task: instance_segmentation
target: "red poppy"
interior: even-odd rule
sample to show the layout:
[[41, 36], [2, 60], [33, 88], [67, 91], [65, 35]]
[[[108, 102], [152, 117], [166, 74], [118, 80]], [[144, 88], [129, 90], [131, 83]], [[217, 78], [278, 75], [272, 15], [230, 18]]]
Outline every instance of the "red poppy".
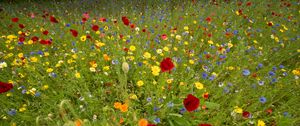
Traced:
[[191, 94], [188, 94], [187, 98], [185, 98], [183, 102], [184, 104], [184, 106], [187, 110], [188, 111], [190, 112], [195, 110], [199, 107], [200, 103], [200, 100], [196, 97]]
[[171, 59], [171, 58], [168, 57], [164, 59], [163, 60], [160, 64], [160, 69], [161, 67], [162, 72], [171, 71], [174, 67], [174, 65]]
[[26, 27], [22, 24], [19, 24], [19, 28], [23, 29], [24, 28]]
[[197, 126], [213, 126], [210, 124], [200, 124]]
[[93, 31], [98, 31], [99, 30], [99, 26], [97, 25], [93, 25], [92, 28]]
[[52, 42], [49, 40], [42, 40], [41, 39], [40, 44], [47, 45], [51, 45]]
[[48, 30], [47, 30], [43, 31], [43, 33], [44, 35], [48, 35], [49, 34]]
[[19, 18], [12, 18], [12, 20], [11, 18], [12, 22], [18, 22], [19, 20]]
[[13, 87], [13, 85], [9, 83], [0, 82], [0, 94], [3, 93], [4, 93], [12, 89]]
[[245, 110], [242, 114], [244, 118], [249, 118], [250, 116], [250, 112], [246, 111]]
[[70, 31], [74, 37], [77, 37], [78, 36], [78, 32], [76, 30], [70, 29]]
[[207, 17], [205, 20], [208, 22], [211, 22], [212, 18], [211, 20], [211, 17]]
[[154, 124], [147, 124], [147, 126], [157, 126]]
[[57, 19], [55, 17], [51, 16], [50, 17], [50, 21], [53, 23], [58, 23]]
[[130, 21], [129, 20], [126, 16], [122, 16], [122, 20], [124, 24], [124, 25], [128, 26]]
[[146, 32], [146, 29], [142, 29], [142, 32]]

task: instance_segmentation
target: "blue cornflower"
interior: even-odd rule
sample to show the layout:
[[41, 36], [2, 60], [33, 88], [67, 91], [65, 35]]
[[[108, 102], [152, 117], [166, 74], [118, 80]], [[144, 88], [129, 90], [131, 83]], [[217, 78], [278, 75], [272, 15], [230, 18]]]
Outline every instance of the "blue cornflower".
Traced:
[[247, 69], [244, 69], [242, 73], [243, 73], [244, 76], [246, 76], [250, 75], [251, 72]]
[[261, 103], [265, 103], [267, 101], [265, 97], [264, 98], [263, 96], [259, 98], [259, 100]]
[[17, 115], [15, 114], [18, 112], [14, 109], [12, 109], [6, 113], [11, 116]]

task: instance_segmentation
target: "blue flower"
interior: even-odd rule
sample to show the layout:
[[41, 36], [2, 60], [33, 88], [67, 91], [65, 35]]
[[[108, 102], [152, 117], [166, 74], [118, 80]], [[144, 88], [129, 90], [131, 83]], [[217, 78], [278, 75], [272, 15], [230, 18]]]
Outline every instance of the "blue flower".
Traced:
[[276, 74], [272, 71], [270, 71], [269, 74], [269, 76], [274, 76]]
[[250, 71], [248, 69], [244, 69], [242, 73], [243, 73], [244, 76], [246, 76], [250, 75]]
[[172, 102], [170, 102], [166, 105], [169, 107], [173, 107], [174, 105], [174, 103]]
[[161, 123], [160, 117], [159, 119], [158, 117], [154, 119], [154, 123], [156, 124]]
[[149, 96], [147, 99], [148, 102], [151, 102], [152, 100], [151, 96], [150, 98]]
[[15, 114], [18, 112], [14, 109], [12, 109], [6, 113], [11, 116], [17, 115]]
[[259, 98], [259, 100], [261, 103], [265, 103], [267, 101], [265, 97], [264, 98], [263, 96]]

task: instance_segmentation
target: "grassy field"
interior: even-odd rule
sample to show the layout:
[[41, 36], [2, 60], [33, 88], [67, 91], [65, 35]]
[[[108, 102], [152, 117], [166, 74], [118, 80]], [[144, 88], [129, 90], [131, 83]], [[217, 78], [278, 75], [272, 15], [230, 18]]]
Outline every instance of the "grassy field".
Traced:
[[243, 1], [215, 2], [192, 0], [181, 1], [169, 0], [130, 1], [122, 0], [93, 0], [47, 1], [29, 0], [25, 1], [0, 1], [0, 126], [62, 126], [116, 126], [120, 125], [131, 126], [226, 126], [300, 126], [300, 87], [299, 83], [300, 69], [300, 39], [299, 24], [300, 4], [298, 0], [291, 1], [285, 0], [277, 1], [269, 0], [261, 1], [257, 0]]

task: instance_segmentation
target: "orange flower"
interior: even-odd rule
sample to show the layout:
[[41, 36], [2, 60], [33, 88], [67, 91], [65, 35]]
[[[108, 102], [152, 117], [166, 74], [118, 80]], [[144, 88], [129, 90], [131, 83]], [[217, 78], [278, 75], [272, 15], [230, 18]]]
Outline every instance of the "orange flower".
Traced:
[[128, 110], [128, 105], [126, 104], [124, 104], [120, 106], [121, 113], [122, 112], [127, 112]]
[[103, 57], [105, 61], [109, 61], [110, 59], [110, 58], [107, 54], [103, 54]]
[[82, 120], [78, 119], [75, 121], [75, 126], [81, 126], [82, 122]]
[[145, 119], [140, 119], [138, 123], [139, 125], [140, 126], [147, 126], [148, 125], [148, 121]]
[[123, 117], [122, 119], [121, 117], [119, 122], [121, 125], [124, 121]]
[[114, 108], [119, 109], [121, 108], [122, 104], [119, 102], [115, 102], [114, 104]]

